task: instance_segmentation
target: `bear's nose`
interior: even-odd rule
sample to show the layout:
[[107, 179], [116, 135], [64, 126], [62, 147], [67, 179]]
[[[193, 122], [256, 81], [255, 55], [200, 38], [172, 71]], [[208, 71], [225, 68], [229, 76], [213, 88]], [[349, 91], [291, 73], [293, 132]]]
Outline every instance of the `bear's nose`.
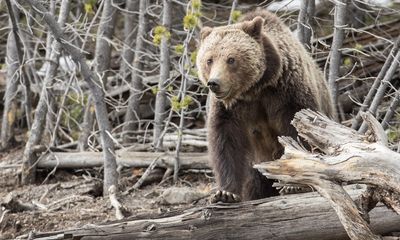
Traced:
[[207, 84], [207, 85], [211, 91], [216, 92], [218, 92], [219, 88], [219, 80], [217, 79], [210, 79]]

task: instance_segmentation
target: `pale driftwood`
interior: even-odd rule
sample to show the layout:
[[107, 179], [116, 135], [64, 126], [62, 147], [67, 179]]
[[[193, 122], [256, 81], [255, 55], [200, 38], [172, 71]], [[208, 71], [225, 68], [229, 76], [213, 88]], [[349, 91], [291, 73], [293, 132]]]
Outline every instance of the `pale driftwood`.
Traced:
[[[346, 233], [337, 217], [327, 201], [316, 193], [304, 193], [235, 204], [223, 205], [212, 205], [200, 208], [194, 208], [174, 213], [164, 217], [158, 217], [150, 216], [146, 219], [138, 219], [128, 220], [102, 225], [90, 225], [81, 228], [44, 233], [35, 233], [36, 239], [79, 239], [83, 240], [94, 239], [224, 239], [243, 239], [296, 240], [328, 240], [347, 239]], [[375, 232], [382, 234], [400, 230], [400, 217], [381, 205], [371, 211], [372, 227]], [[354, 198], [360, 194], [362, 190], [352, 190], [348, 193]], [[26, 236], [20, 238], [26, 239]]]
[[[101, 167], [103, 163], [102, 153], [98, 152], [87, 152], [65, 153], [51, 153], [47, 154], [40, 159], [37, 165], [38, 168], [66, 168], [75, 169], [84, 168]], [[169, 153], [155, 152], [124, 152], [120, 151], [116, 153], [117, 163], [119, 165], [127, 167], [148, 167], [154, 159], [159, 158], [156, 166], [166, 168], [174, 166], [174, 155]], [[208, 157], [206, 153], [181, 153], [181, 169], [209, 169]]]
[[367, 223], [360, 214], [356, 205], [342, 188], [341, 183], [362, 183], [377, 187], [381, 193], [380, 200], [394, 210], [400, 209], [398, 198], [400, 191], [400, 154], [392, 151], [386, 147], [387, 141], [385, 133], [377, 120], [370, 114], [362, 115], [366, 123], [370, 126], [370, 130], [376, 142], [369, 142], [370, 136], [359, 135], [356, 131], [329, 120], [326, 116], [307, 110], [302, 110], [296, 114], [292, 123], [303, 138], [312, 146], [317, 148], [324, 154], [310, 153], [291, 138], [281, 136], [280, 141], [285, 148], [285, 152], [281, 159], [273, 162], [259, 164], [254, 167], [264, 170], [269, 177], [291, 183], [297, 183], [310, 185], [314, 188], [331, 203], [351, 239], [381, 239], [381, 237], [373, 234]]

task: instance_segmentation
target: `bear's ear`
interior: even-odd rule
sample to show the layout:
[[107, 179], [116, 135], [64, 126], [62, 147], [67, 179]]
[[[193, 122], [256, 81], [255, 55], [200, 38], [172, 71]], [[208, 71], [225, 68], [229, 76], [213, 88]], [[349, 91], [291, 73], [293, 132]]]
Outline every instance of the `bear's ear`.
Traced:
[[203, 27], [200, 32], [200, 40], [202, 41], [211, 33], [213, 29], [210, 27]]
[[243, 31], [253, 37], [257, 39], [258, 39], [262, 31], [264, 20], [262, 17], [258, 16], [253, 19], [254, 20], [244, 22], [242, 26]]

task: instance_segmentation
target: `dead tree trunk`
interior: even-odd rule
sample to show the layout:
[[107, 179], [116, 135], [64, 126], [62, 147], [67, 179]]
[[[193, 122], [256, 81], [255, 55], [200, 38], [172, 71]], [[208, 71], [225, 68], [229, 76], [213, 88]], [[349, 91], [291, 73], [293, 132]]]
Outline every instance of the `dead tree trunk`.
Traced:
[[109, 187], [113, 185], [117, 186], [118, 180], [118, 176], [116, 170], [116, 163], [114, 145], [111, 135], [111, 125], [108, 118], [108, 114], [106, 105], [104, 101], [105, 97], [104, 88], [103, 90], [101, 81], [97, 75], [90, 71], [90, 69], [86, 62], [86, 60], [80, 51], [74, 46], [69, 44], [63, 33], [61, 28], [58, 25], [53, 16], [49, 13], [45, 7], [35, 0], [24, 0], [40, 15], [41, 15], [51, 30], [55, 38], [70, 55], [76, 64], [79, 65], [84, 79], [88, 84], [88, 86], [92, 94], [94, 101], [96, 116], [99, 126], [104, 158], [104, 177], [103, 194], [107, 195]]
[[[327, 240], [348, 239], [345, 231], [334, 211], [326, 200], [315, 193], [304, 193], [233, 204], [217, 204], [199, 208], [194, 208], [172, 213], [162, 217], [150, 216], [146, 218], [126, 220], [102, 225], [91, 225], [80, 228], [43, 233], [35, 233], [35, 239], [79, 239], [83, 240], [96, 239], [200, 239], [205, 240], [210, 239], [238, 239], [301, 240]], [[380, 205], [371, 212], [371, 224], [375, 232], [382, 234], [400, 230], [400, 217], [384, 206]], [[360, 194], [361, 190], [352, 190], [348, 193], [354, 198]]]
[[143, 64], [142, 64], [144, 53], [143, 55], [144, 47], [144, 39], [146, 28], [146, 16], [147, 0], [139, 0], [139, 10], [138, 29], [136, 37], [135, 48], [135, 54], [133, 63], [132, 76], [130, 84], [130, 94], [126, 113], [124, 122], [123, 133], [124, 131], [123, 138], [124, 142], [131, 142], [133, 136], [132, 135], [131, 131], [135, 130], [139, 125], [138, 121], [140, 120], [140, 97], [143, 91], [142, 74]]
[[[137, 27], [138, 20], [137, 22], [136, 12], [138, 9], [137, 1], [129, 0], [126, 4], [124, 16], [124, 45], [121, 55], [122, 59], [121, 62], [121, 66], [120, 73], [122, 77], [122, 81], [121, 85], [124, 85], [125, 82], [130, 83], [132, 78], [132, 64], [134, 57], [135, 35], [138, 25]], [[118, 94], [121, 96], [123, 94]]]
[[[110, 67], [111, 51], [112, 50], [111, 45], [109, 42], [111, 40], [114, 33], [115, 24], [117, 16], [117, 8], [112, 5], [117, 4], [110, 0], [105, 0], [97, 34], [94, 63], [95, 71], [101, 78], [103, 87], [107, 79], [109, 67]], [[88, 148], [88, 139], [92, 130], [94, 122], [94, 113], [91, 109], [93, 104], [93, 98], [89, 96], [88, 104], [87, 104], [84, 117], [85, 117], [82, 129], [83, 129], [82, 133], [80, 137], [80, 150], [82, 151]]]
[[330, 61], [328, 79], [330, 88], [332, 92], [333, 104], [335, 109], [337, 113], [339, 109], [338, 106], [338, 95], [337, 84], [336, 82], [339, 77], [339, 71], [341, 60], [341, 48], [343, 43], [344, 35], [344, 28], [346, 24], [345, 20], [346, 18], [346, 12], [347, 0], [339, 0], [335, 2], [334, 30], [333, 39], [330, 54]]
[[[36, 169], [36, 154], [33, 150], [33, 147], [39, 144], [42, 137], [43, 133], [46, 123], [46, 117], [48, 109], [48, 105], [51, 101], [51, 94], [48, 94], [48, 89], [50, 89], [52, 85], [54, 77], [57, 71], [61, 50], [61, 46], [58, 42], [54, 42], [53, 48], [50, 55], [50, 59], [44, 80], [41, 92], [39, 101], [35, 113], [35, 115], [30, 133], [30, 135], [25, 147], [23, 156], [22, 179], [22, 183], [25, 184], [33, 183], [35, 181]], [[58, 24], [61, 29], [64, 26], [68, 16], [69, 12], [69, 7], [70, 5], [68, 0], [63, 0], [61, 5], [60, 12], [58, 20]]]
[[311, 51], [311, 45], [312, 29], [311, 25], [313, 20], [315, 9], [315, 0], [303, 0], [302, 2], [301, 0], [301, 5], [299, 14], [298, 19], [298, 37], [299, 41], [303, 44], [307, 51]]
[[[400, 171], [400, 154], [392, 151], [386, 147], [387, 139], [380, 123], [369, 114], [364, 114], [364, 119], [370, 127], [372, 135], [368, 136], [360, 135], [354, 130], [343, 126], [330, 120], [326, 116], [307, 110], [302, 110], [296, 114], [292, 123], [300, 134], [315, 150], [319, 150], [322, 154], [308, 152], [291, 138], [282, 136], [279, 140], [285, 148], [285, 152], [281, 159], [273, 162], [259, 164], [255, 167], [266, 171], [268, 177], [281, 180], [287, 183], [293, 183], [311, 186], [315, 189], [330, 202], [351, 239], [381, 239], [381, 237], [374, 234], [368, 224], [360, 214], [359, 208], [342, 188], [341, 183], [351, 184], [360, 183], [379, 188], [380, 194], [379, 199], [386, 205], [400, 214]], [[367, 141], [372, 137], [377, 141], [372, 143]]]
[[[163, 122], [165, 118], [166, 104], [167, 99], [166, 94], [166, 90], [167, 82], [170, 76], [170, 55], [169, 51], [170, 39], [168, 38], [168, 34], [164, 34], [161, 39], [160, 52], [161, 52], [160, 59], [160, 77], [159, 81], [155, 107], [154, 132], [154, 145], [156, 149], [162, 148], [163, 140], [162, 138]], [[171, 22], [171, 0], [163, 0], [163, 19], [162, 23], [166, 30], [166, 31], [170, 32]]]
[[[4, 106], [2, 120], [1, 130], [0, 145], [0, 149], [3, 149], [7, 147], [13, 137], [13, 126], [15, 121], [16, 115], [17, 106], [16, 105], [17, 91], [19, 79], [22, 73], [19, 69], [18, 50], [16, 35], [15, 31], [11, 31], [8, 35], [6, 50], [7, 77], [7, 81], [5, 94], [4, 99]], [[16, 9], [10, 10], [8, 11], [15, 11], [14, 15], [17, 19], [15, 20], [18, 21], [19, 17], [19, 13]], [[12, 25], [11, 20], [10, 21], [10, 25]]]

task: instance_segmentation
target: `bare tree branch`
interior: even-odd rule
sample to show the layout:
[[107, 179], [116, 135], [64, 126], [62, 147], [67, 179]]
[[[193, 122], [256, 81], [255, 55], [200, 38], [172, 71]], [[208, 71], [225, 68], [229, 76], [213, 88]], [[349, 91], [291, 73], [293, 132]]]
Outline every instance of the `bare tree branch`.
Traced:
[[53, 16], [36, 0], [25, 0], [28, 4], [32, 6], [38, 14], [42, 16], [44, 21], [47, 23], [55, 38], [70, 55], [76, 64], [79, 65], [84, 79], [87, 83], [93, 96], [96, 112], [96, 116], [99, 126], [101, 139], [103, 148], [104, 160], [104, 184], [103, 189], [106, 190], [102, 193], [106, 195], [110, 186], [113, 185], [117, 186], [118, 182], [118, 175], [116, 171], [116, 163], [114, 145], [110, 135], [111, 131], [111, 126], [108, 117], [107, 108], [104, 100], [105, 94], [101, 81], [97, 75], [92, 73], [86, 62], [86, 60], [80, 51], [74, 46], [67, 41], [61, 29], [58, 25]]

